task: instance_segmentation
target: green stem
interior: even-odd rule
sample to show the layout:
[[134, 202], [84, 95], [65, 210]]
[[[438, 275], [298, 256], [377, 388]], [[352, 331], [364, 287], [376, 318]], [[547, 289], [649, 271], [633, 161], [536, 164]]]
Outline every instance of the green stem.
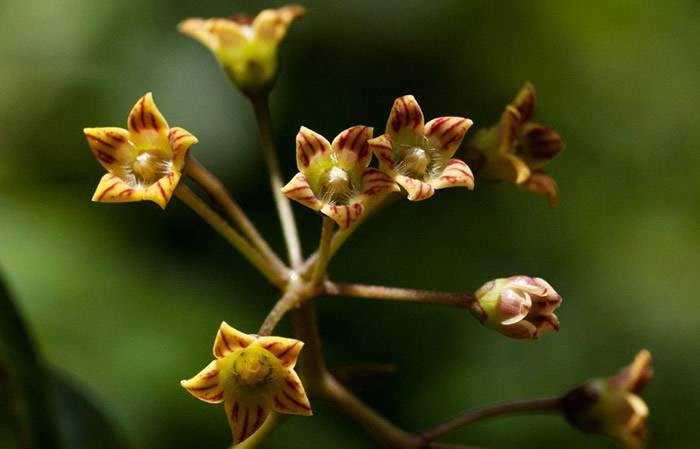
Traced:
[[28, 332], [2, 281], [0, 279], [0, 404], [11, 414], [10, 418], [19, 449], [57, 449], [62, 447], [60, 435], [54, 414], [55, 409], [49, 398], [48, 385], [48, 374], [35, 350]]
[[280, 166], [273, 137], [270, 113], [267, 94], [250, 97], [254, 111], [262, 146], [263, 153], [267, 164], [274, 199], [281, 224], [289, 258], [292, 268], [298, 269], [303, 261], [301, 248], [297, 228], [290, 201], [282, 192], [283, 183]]
[[462, 308], [469, 308], [475, 300], [473, 295], [465, 293], [442, 292], [414, 289], [410, 289], [369, 285], [341, 283], [335, 283], [327, 280], [324, 284], [326, 294], [337, 296], [345, 296], [372, 299], [401, 301], [444, 305]]
[[418, 436], [420, 443], [419, 447], [425, 447], [431, 442], [467, 424], [487, 418], [519, 413], [559, 413], [561, 410], [561, 404], [562, 398], [557, 396], [512, 402], [468, 411], [429, 430], [422, 433]]
[[250, 220], [233, 197], [223, 185], [219, 179], [208, 170], [197, 160], [193, 156], [188, 156], [188, 160], [186, 166], [186, 171], [189, 176], [206, 191], [209, 196], [225, 211], [239, 228], [243, 234], [272, 266], [274, 271], [278, 273], [286, 273], [287, 269], [279, 258], [269, 246], [267, 242], [260, 234], [255, 226]]
[[327, 374], [324, 379], [321, 392], [323, 397], [329, 401], [334, 407], [351, 418], [364, 428], [365, 431], [381, 444], [388, 448], [404, 448], [411, 447], [414, 441], [413, 437], [397, 427], [369, 407], [350, 392], [331, 375]]
[[333, 231], [336, 223], [328, 217], [323, 217], [321, 234], [317, 258], [311, 280], [311, 285], [318, 285], [322, 281], [326, 274], [326, 270], [331, 258], [330, 252], [333, 235]]
[[282, 288], [286, 283], [286, 273], [277, 273], [267, 262], [258, 251], [253, 248], [227, 221], [212, 209], [186, 185], [181, 183], [175, 191], [175, 195], [203, 219], [234, 247], [274, 285]]

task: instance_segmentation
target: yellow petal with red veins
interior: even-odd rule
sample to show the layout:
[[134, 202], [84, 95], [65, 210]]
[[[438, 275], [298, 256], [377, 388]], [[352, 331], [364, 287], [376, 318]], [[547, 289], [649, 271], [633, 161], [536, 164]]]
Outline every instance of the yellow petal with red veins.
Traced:
[[338, 161], [339, 165], [346, 167], [357, 166], [364, 168], [368, 166], [371, 158], [371, 152], [367, 141], [372, 138], [373, 132], [373, 128], [359, 125], [349, 128], [338, 134], [332, 143], [332, 150], [337, 153]]
[[143, 190], [131, 186], [115, 175], [108, 173], [102, 177], [93, 195], [92, 201], [98, 202], [115, 203], [141, 201], [143, 198]]
[[377, 158], [383, 171], [391, 172], [394, 170], [395, 162], [393, 155], [392, 141], [390, 135], [386, 134], [369, 140], [368, 145]]
[[263, 41], [268, 41], [272, 43], [277, 43], [284, 37], [289, 27], [294, 20], [304, 15], [305, 10], [302, 6], [296, 5], [288, 5], [277, 9], [269, 9], [261, 11], [255, 18], [252, 25], [256, 39]]
[[394, 179], [385, 173], [375, 168], [367, 168], [363, 173], [363, 177], [362, 181], [363, 187], [362, 195], [366, 197], [372, 197], [392, 192], [397, 192], [401, 190], [398, 185], [394, 180]]
[[425, 200], [433, 196], [434, 192], [434, 187], [430, 184], [421, 181], [417, 179], [402, 175], [397, 175], [395, 178], [396, 182], [400, 185], [407, 191], [409, 201], [420, 201]]
[[236, 400], [226, 400], [225, 407], [230, 428], [233, 436], [234, 444], [240, 444], [252, 435], [260, 428], [269, 414], [268, 410], [260, 404], [250, 404]]
[[306, 393], [302, 384], [297, 374], [293, 370], [288, 370], [284, 378], [284, 383], [280, 391], [273, 397], [273, 409], [278, 412], [283, 413], [294, 414], [308, 416], [312, 415], [312, 409]]
[[425, 126], [425, 135], [431, 146], [441, 152], [445, 158], [449, 158], [456, 152], [462, 141], [466, 133], [473, 124], [472, 120], [461, 117], [439, 117], [428, 122]]
[[214, 360], [199, 373], [190, 379], [181, 381], [181, 385], [194, 396], [203, 401], [210, 403], [219, 403], [223, 401], [224, 391], [223, 385], [220, 381], [220, 371], [217, 360]]
[[300, 352], [303, 347], [303, 342], [295, 339], [289, 338], [269, 336], [258, 337], [257, 343], [270, 352], [279, 360], [283, 367], [288, 368], [294, 368]]
[[224, 357], [234, 351], [240, 349], [245, 348], [255, 341], [254, 337], [239, 331], [229, 325], [225, 322], [222, 322], [216, 336], [213, 348], [214, 357], [220, 358]]
[[181, 178], [181, 172], [179, 171], [171, 170], [170, 172], [151, 185], [145, 188], [143, 192], [143, 199], [152, 201], [159, 205], [163, 210], [167, 206]]
[[186, 130], [179, 127], [175, 127], [170, 129], [168, 136], [168, 140], [173, 153], [173, 158], [174, 166], [177, 170], [181, 170], [183, 166], [189, 149], [191, 145], [198, 143], [198, 139]]
[[103, 127], [99, 128], [86, 128], [83, 130], [88, 142], [90, 148], [100, 164], [109, 171], [118, 170], [121, 165], [128, 164], [132, 162], [135, 156], [135, 151], [132, 145], [129, 141], [129, 132], [124, 129], [116, 127]]
[[305, 206], [317, 211], [322, 208], [322, 203], [314, 194], [310, 187], [307, 179], [303, 173], [297, 173], [288, 184], [282, 188], [282, 192], [288, 197], [304, 205]]
[[415, 145], [421, 144], [424, 136], [424, 116], [422, 111], [415, 98], [411, 95], [406, 95], [396, 99], [390, 113], [386, 128], [386, 134], [389, 134], [394, 141], [400, 141], [403, 143]]
[[321, 212], [336, 222], [341, 229], [346, 229], [349, 227], [361, 217], [364, 212], [365, 208], [361, 203], [356, 202], [351, 204], [345, 205], [327, 204], [322, 207]]
[[458, 159], [450, 159], [447, 163], [445, 168], [442, 173], [430, 183], [436, 190], [451, 187], [465, 187], [471, 190], [474, 188], [474, 177], [470, 169], [466, 163]]
[[155, 104], [151, 93], [149, 92], [138, 101], [132, 109], [128, 117], [127, 123], [131, 139], [140, 151], [152, 150], [156, 149], [167, 152], [168, 148], [168, 133], [169, 127], [167, 122]]
[[296, 137], [296, 153], [297, 165], [301, 173], [304, 173], [314, 159], [319, 156], [327, 154], [332, 147], [326, 138], [312, 130], [302, 126]]

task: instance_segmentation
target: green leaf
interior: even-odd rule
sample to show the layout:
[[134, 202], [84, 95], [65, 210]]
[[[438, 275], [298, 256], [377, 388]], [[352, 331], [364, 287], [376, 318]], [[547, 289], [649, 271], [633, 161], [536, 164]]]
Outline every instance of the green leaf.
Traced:
[[0, 403], [8, 414], [19, 449], [58, 449], [62, 447], [58, 429], [53, 412], [54, 408], [50, 398], [45, 370], [36, 353], [30, 337], [18, 311], [11, 299], [7, 289], [0, 277]]

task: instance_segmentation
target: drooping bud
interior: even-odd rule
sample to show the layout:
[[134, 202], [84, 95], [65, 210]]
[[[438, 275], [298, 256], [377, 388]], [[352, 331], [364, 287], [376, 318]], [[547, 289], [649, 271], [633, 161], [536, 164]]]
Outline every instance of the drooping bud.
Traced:
[[471, 309], [474, 315], [485, 325], [509, 337], [519, 339], [535, 340], [542, 334], [549, 331], [559, 329], [559, 320], [553, 312], [558, 308], [562, 300], [553, 288], [544, 279], [525, 276], [514, 276], [507, 278], [500, 278], [488, 282], [478, 289], [475, 294], [475, 299]]
[[555, 131], [541, 124], [531, 121], [535, 105], [535, 88], [527, 82], [521, 89], [512, 103], [506, 106], [499, 121], [493, 127], [478, 130], [474, 135], [461, 149], [463, 157], [477, 172], [478, 176], [484, 179], [509, 182], [525, 190], [531, 191], [547, 198], [553, 208], [558, 202], [558, 192], [556, 182], [541, 169], [564, 150], [565, 144], [563, 138]]
[[563, 410], [567, 419], [572, 425], [585, 432], [605, 435], [616, 439], [627, 449], [643, 449], [648, 432], [646, 423], [649, 412], [647, 405], [639, 396], [652, 376], [651, 355], [648, 350], [641, 350], [631, 365], [625, 368], [613, 377], [591, 380], [567, 393], [563, 400]]

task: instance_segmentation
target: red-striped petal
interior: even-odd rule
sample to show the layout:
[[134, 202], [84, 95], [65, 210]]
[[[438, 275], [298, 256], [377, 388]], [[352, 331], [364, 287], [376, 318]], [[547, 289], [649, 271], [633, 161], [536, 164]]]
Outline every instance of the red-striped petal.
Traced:
[[297, 374], [293, 370], [288, 370], [286, 374], [280, 391], [273, 397], [273, 409], [278, 412], [283, 413], [309, 416], [313, 414], [309, 400], [302, 384]]
[[145, 188], [143, 192], [143, 200], [149, 200], [157, 204], [163, 209], [167, 206], [181, 178], [181, 172], [178, 170], [171, 170], [170, 172], [151, 185]]
[[326, 204], [321, 208], [321, 212], [335, 221], [341, 229], [346, 229], [358, 220], [360, 219], [365, 210], [364, 205], [359, 202], [355, 202], [347, 205]]
[[92, 201], [99, 202], [113, 203], [132, 202], [143, 200], [143, 189], [133, 187], [117, 176], [110, 174], [106, 174], [101, 179], [93, 195]]
[[241, 401], [233, 400], [227, 400], [225, 406], [227, 416], [230, 428], [232, 433], [234, 444], [240, 444], [256, 432], [262, 425], [269, 414], [269, 410], [258, 404], [248, 404]]
[[421, 181], [417, 179], [402, 175], [396, 175], [395, 180], [400, 185], [407, 191], [408, 196], [407, 196], [410, 201], [420, 201], [425, 200], [433, 196], [434, 192], [434, 187], [430, 184]]
[[300, 341], [295, 339], [269, 336], [258, 337], [257, 343], [262, 347], [274, 355], [281, 363], [284, 368], [293, 368], [297, 361], [300, 352], [304, 344]]
[[371, 158], [371, 152], [367, 141], [372, 138], [373, 128], [359, 125], [349, 128], [340, 133], [332, 142], [332, 149], [337, 155], [339, 165], [346, 169], [359, 166], [363, 168], [368, 166]]
[[222, 383], [220, 381], [220, 371], [217, 360], [214, 360], [199, 373], [190, 379], [181, 381], [181, 385], [191, 394], [204, 402], [213, 403], [221, 403], [224, 399], [224, 391]]
[[188, 151], [191, 145], [198, 143], [198, 139], [185, 129], [178, 127], [174, 127], [169, 130], [168, 139], [173, 155], [174, 167], [181, 171]]
[[466, 163], [458, 159], [450, 159], [447, 163], [444, 170], [439, 176], [431, 181], [431, 185], [436, 189], [440, 189], [454, 187], [465, 187], [471, 190], [474, 188], [474, 177], [471, 170]]
[[86, 128], [83, 130], [88, 142], [90, 148], [100, 164], [109, 171], [119, 170], [120, 166], [128, 164], [134, 160], [135, 154], [135, 150], [129, 140], [129, 132], [125, 129], [114, 127], [102, 127], [100, 128]]
[[167, 122], [156, 106], [154, 102], [152, 94], [149, 92], [136, 103], [129, 114], [127, 122], [131, 139], [141, 150], [150, 150], [154, 148], [164, 149], [168, 147], [168, 133], [169, 127]]
[[363, 188], [362, 195], [368, 197], [372, 197], [394, 192], [401, 191], [394, 179], [385, 173], [377, 169], [371, 168], [367, 168], [363, 173], [363, 180], [362, 178]]
[[320, 210], [324, 204], [317, 198], [311, 189], [305, 175], [301, 173], [297, 173], [288, 184], [282, 188], [282, 192], [288, 197], [316, 211]]
[[383, 171], [392, 172], [395, 166], [395, 161], [393, 155], [393, 150], [391, 137], [388, 133], [369, 140], [368, 145], [378, 160]]
[[386, 128], [386, 133], [390, 135], [393, 140], [412, 145], [416, 145], [421, 143], [424, 135], [424, 115], [416, 99], [411, 95], [406, 95], [396, 99], [392, 107]]
[[236, 330], [225, 322], [222, 322], [216, 336], [213, 348], [213, 353], [216, 358], [222, 358], [234, 351], [240, 349], [247, 347], [255, 341], [254, 337]]
[[473, 123], [471, 120], [461, 117], [439, 117], [428, 122], [425, 126], [425, 135], [428, 139], [431, 146], [442, 153], [444, 158], [449, 158], [454, 154], [460, 145], [466, 133]]
[[314, 159], [318, 156], [328, 154], [331, 148], [330, 143], [321, 135], [308, 128], [302, 126], [296, 137], [296, 147], [297, 165], [301, 173], [304, 173]]

